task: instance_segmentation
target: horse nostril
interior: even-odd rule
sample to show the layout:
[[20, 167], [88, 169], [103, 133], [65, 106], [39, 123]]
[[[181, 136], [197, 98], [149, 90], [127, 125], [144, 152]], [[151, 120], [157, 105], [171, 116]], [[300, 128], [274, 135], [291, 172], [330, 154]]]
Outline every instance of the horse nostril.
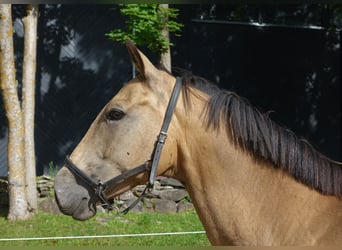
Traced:
[[87, 197], [83, 197], [82, 200], [83, 201], [85, 201], [89, 199]]

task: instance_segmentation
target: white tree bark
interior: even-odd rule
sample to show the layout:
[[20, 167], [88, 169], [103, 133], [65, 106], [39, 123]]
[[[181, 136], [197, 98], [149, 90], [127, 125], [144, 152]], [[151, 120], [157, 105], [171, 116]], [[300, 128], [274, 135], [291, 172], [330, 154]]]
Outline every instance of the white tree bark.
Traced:
[[25, 134], [24, 138], [25, 146], [25, 157], [26, 179], [26, 187], [28, 207], [31, 212], [37, 211], [37, 197], [36, 174], [35, 148], [34, 139], [34, 125], [35, 103], [35, 85], [36, 63], [37, 33], [38, 5], [27, 5], [27, 15], [23, 18], [24, 28], [24, 50], [23, 73], [23, 94], [22, 98], [23, 102], [22, 105], [23, 115]]
[[24, 152], [24, 129], [22, 113], [18, 96], [17, 85], [15, 77], [14, 51], [13, 46], [13, 34], [11, 8], [11, 4], [1, 4], [0, 7], [0, 83], [9, 128], [8, 141], [8, 164], [9, 174], [8, 178], [9, 184], [9, 210], [8, 219], [11, 221], [29, 218], [28, 206], [26, 198], [25, 177]]
[[[170, 46], [168, 46], [168, 48], [166, 52], [161, 54], [160, 61], [161, 65], [167, 70], [170, 72], [171, 72], [171, 57]], [[162, 35], [169, 41], [169, 31], [167, 27], [165, 25], [162, 31]], [[170, 7], [169, 6], [168, 4], [159, 4], [159, 7], [162, 8], [166, 9]]]

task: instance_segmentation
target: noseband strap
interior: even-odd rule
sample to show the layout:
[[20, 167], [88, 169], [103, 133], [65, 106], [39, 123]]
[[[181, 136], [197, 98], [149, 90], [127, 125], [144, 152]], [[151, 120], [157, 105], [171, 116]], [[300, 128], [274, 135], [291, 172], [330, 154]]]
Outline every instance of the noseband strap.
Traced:
[[90, 178], [90, 177], [74, 164], [67, 155], [65, 162], [65, 166], [89, 188], [94, 191], [94, 194], [100, 201], [108, 210], [112, 210], [114, 207], [110, 202], [106, 196], [105, 192], [109, 187], [113, 186], [122, 181], [128, 178], [143, 172], [149, 171], [149, 179], [145, 189], [141, 195], [132, 204], [122, 211], [119, 212], [125, 214], [135, 206], [139, 201], [143, 199], [147, 192], [153, 189], [162, 150], [166, 140], [168, 130], [174, 111], [180, 92], [182, 85], [182, 79], [177, 76], [176, 82], [171, 95], [165, 114], [163, 123], [159, 134], [155, 143], [153, 152], [151, 158], [153, 160], [149, 160], [144, 163], [117, 176], [103, 183], [100, 181], [96, 182]]
[[[93, 180], [73, 163], [67, 155], [65, 162], [65, 166], [89, 188], [94, 191], [94, 193], [105, 207], [109, 210], [113, 210], [113, 205], [110, 203], [105, 194], [105, 190], [109, 187], [114, 185], [130, 177], [146, 171], [150, 171], [150, 165], [148, 161], [143, 164], [136, 167], [127, 171], [122, 174], [111, 179], [103, 183], [100, 181], [96, 182]], [[121, 213], [126, 213], [135, 206], [130, 206]], [[145, 196], [145, 189], [142, 195]], [[143, 198], [142, 197], [139, 201]]]

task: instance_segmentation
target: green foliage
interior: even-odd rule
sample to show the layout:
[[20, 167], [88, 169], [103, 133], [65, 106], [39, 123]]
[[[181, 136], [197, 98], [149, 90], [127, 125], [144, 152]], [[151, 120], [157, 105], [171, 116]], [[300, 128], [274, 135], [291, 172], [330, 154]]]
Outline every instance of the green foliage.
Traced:
[[177, 19], [178, 13], [178, 9], [172, 8], [164, 8], [159, 6], [159, 4], [119, 4], [121, 14], [127, 17], [126, 23], [126, 31], [119, 29], [115, 29], [105, 35], [112, 40], [124, 43], [128, 39], [132, 40], [137, 46], [146, 45], [152, 52], [165, 53], [167, 50], [169, 45], [174, 45], [167, 40], [162, 34], [163, 27], [167, 27], [170, 33], [174, 33], [174, 35], [179, 36], [183, 24], [177, 22], [172, 19]]
[[[114, 212], [108, 213], [100, 213], [96, 217], [86, 221], [75, 221], [70, 217], [63, 215], [57, 215], [45, 213], [41, 213], [34, 215], [31, 219], [14, 223], [8, 222], [5, 217], [0, 217], [0, 238], [22, 238], [66, 236], [131, 234], [166, 232], [197, 231], [202, 231], [203, 228], [194, 210], [182, 213], [136, 213], [132, 212], [126, 215], [118, 215]], [[0, 247], [11, 246], [40, 246], [44, 247], [49, 246], [208, 246], [209, 242], [205, 234], [195, 234], [191, 235], [179, 235], [135, 237], [102, 238], [82, 239], [39, 240], [23, 241], [0, 241]]]

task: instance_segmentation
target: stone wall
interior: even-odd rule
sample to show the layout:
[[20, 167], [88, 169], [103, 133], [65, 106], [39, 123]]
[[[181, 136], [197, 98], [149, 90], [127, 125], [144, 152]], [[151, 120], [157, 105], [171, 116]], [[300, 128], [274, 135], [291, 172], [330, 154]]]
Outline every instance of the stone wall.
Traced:
[[[182, 212], [193, 208], [190, 198], [187, 192], [182, 184], [178, 181], [174, 179], [170, 178], [162, 177], [158, 177], [155, 183], [155, 188], [152, 192], [147, 194], [142, 201], [137, 204], [133, 211], [163, 212]], [[145, 188], [145, 185], [139, 185], [127, 192], [117, 198], [114, 202], [122, 207], [120, 208], [122, 209], [126, 208], [130, 204], [142, 193]]]
[[[188, 194], [183, 185], [175, 179], [163, 177], [158, 177], [155, 184], [155, 189], [144, 197], [132, 210], [138, 212], [171, 212], [175, 213], [194, 209]], [[53, 178], [46, 176], [41, 176], [37, 178], [37, 188], [39, 200], [38, 201], [40, 210], [46, 212], [52, 212], [57, 213], [59, 212], [54, 200]], [[138, 196], [142, 193], [145, 188], [145, 185], [139, 185], [130, 191], [126, 192], [118, 197], [113, 201], [120, 209], [124, 209], [137, 199]], [[8, 191], [7, 184], [8, 186], [7, 178], [0, 178], [0, 206], [8, 206]], [[98, 212], [105, 211], [101, 206], [98, 206]]]

